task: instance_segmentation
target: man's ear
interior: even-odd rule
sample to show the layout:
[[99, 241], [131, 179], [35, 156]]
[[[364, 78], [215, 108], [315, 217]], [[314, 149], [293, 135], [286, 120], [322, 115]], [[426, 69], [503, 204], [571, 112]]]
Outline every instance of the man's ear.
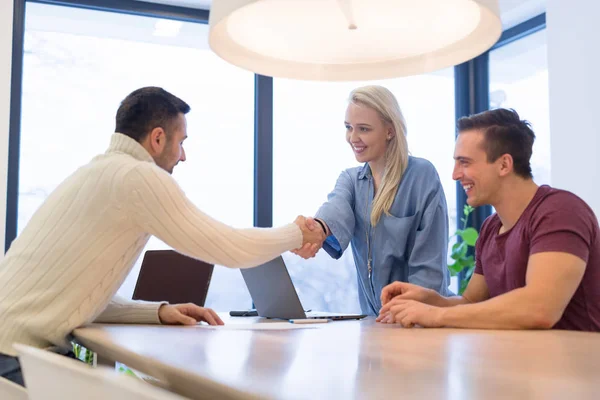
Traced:
[[149, 145], [153, 152], [157, 154], [160, 154], [164, 148], [167, 140], [166, 133], [162, 127], [155, 127], [149, 134]]
[[514, 168], [514, 162], [513, 158], [509, 153], [501, 155], [497, 161], [499, 169], [499, 172], [500, 176], [505, 176], [513, 172]]

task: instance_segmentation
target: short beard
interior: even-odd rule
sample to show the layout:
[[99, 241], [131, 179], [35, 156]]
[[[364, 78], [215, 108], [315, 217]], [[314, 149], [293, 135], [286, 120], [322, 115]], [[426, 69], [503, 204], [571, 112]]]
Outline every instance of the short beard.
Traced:
[[165, 147], [162, 152], [157, 158], [155, 162], [158, 166], [170, 174], [172, 174], [174, 166], [169, 169], [167, 165], [167, 158], [168, 154], [171, 149], [171, 140], [169, 136], [167, 136], [167, 141], [165, 145]]

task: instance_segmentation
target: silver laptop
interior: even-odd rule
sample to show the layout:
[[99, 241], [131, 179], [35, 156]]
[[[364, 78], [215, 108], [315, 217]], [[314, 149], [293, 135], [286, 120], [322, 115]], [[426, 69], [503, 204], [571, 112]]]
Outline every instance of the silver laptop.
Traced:
[[366, 317], [366, 315], [356, 314], [343, 314], [319, 312], [305, 312], [300, 301], [284, 261], [282, 257], [280, 256], [258, 267], [240, 270], [252, 298], [256, 309], [259, 316], [269, 318], [292, 319], [305, 319], [309, 318], [338, 320], [359, 319]]

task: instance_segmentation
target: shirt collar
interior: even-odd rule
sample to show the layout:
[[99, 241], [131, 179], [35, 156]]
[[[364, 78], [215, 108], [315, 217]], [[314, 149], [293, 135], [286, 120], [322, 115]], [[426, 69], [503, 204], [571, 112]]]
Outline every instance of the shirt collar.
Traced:
[[154, 163], [155, 162], [151, 155], [147, 151], [140, 143], [128, 136], [121, 133], [115, 132], [111, 137], [110, 145], [105, 154], [114, 153], [120, 153], [127, 154], [131, 156], [140, 161], [150, 162]]
[[371, 176], [371, 172], [370, 167], [368, 163], [365, 163], [361, 169], [358, 174], [358, 179], [366, 179], [370, 177]]

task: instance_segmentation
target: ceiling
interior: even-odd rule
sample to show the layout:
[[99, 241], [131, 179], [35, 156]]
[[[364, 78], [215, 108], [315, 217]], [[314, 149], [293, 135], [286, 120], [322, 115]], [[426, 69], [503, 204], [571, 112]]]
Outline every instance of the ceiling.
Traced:
[[[546, 7], [546, 0], [499, 0], [503, 25], [504, 29], [509, 28], [529, 19], [544, 12]], [[209, 9], [213, 0], [137, 0], [142, 1], [194, 8], [203, 9]]]
[[499, 0], [501, 12], [501, 17], [504, 29], [509, 28], [545, 12], [547, 0]]

